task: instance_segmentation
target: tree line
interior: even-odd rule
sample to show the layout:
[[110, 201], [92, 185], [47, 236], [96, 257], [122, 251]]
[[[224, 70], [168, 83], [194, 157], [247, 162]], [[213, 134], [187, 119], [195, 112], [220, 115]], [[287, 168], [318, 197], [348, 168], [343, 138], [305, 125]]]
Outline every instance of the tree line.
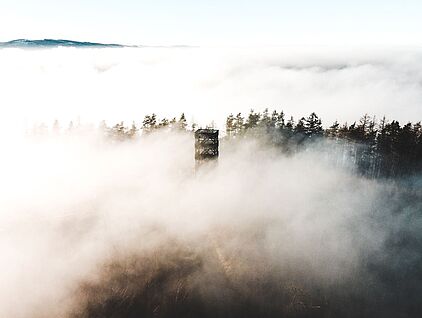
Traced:
[[420, 121], [415, 123], [407, 123], [402, 125], [396, 120], [389, 121], [384, 117], [378, 122], [375, 117], [371, 117], [366, 114], [358, 121], [350, 124], [346, 123], [340, 124], [337, 120], [325, 130], [322, 124], [322, 120], [313, 112], [307, 117], [302, 117], [296, 122], [292, 116], [286, 119], [283, 111], [279, 112], [275, 110], [270, 113], [266, 108], [262, 113], [251, 110], [245, 118], [240, 112], [236, 115], [230, 114], [226, 120], [226, 130], [227, 138], [232, 139], [242, 138], [249, 135], [256, 136], [264, 136], [272, 143], [287, 153], [298, 151], [301, 147], [309, 145], [318, 141], [329, 140], [341, 155], [336, 157], [340, 161], [344, 158], [354, 163], [359, 173], [371, 177], [392, 177], [410, 175], [422, 171], [422, 126]]
[[[266, 109], [261, 112], [251, 111], [245, 116], [241, 113], [227, 115], [225, 123], [225, 135], [223, 139], [229, 141], [250, 137], [263, 138], [286, 154], [292, 154], [320, 141], [329, 141], [339, 153], [337, 165], [352, 161], [360, 174], [370, 177], [392, 177], [409, 175], [422, 171], [422, 127], [421, 122], [401, 124], [396, 120], [388, 121], [385, 117], [377, 121], [375, 117], [371, 117], [366, 114], [357, 121], [350, 124], [335, 122], [326, 128], [323, 127], [322, 121], [314, 112], [307, 116], [296, 120], [291, 116], [287, 119], [283, 111], [270, 111]], [[156, 131], [179, 132], [195, 131], [198, 126], [194, 123], [189, 124], [184, 113], [177, 117], [159, 119], [155, 113], [145, 116], [139, 126], [134, 122], [127, 126], [123, 121], [110, 126], [103, 120], [96, 129], [93, 125], [82, 125], [78, 122], [70, 122], [67, 128], [61, 128], [59, 122], [55, 121], [50, 129], [44, 124], [36, 125], [29, 133], [33, 135], [45, 135], [52, 131], [54, 133], [66, 133], [70, 134], [80, 132], [95, 131], [112, 142], [116, 142], [134, 139], [140, 135], [147, 135]], [[214, 128], [212, 124], [205, 128]]]

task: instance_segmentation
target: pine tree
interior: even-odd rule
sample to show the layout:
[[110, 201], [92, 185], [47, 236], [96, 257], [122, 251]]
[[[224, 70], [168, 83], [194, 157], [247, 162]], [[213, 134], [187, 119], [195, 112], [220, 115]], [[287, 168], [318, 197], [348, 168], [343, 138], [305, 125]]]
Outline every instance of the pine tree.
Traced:
[[112, 127], [111, 132], [113, 139], [118, 141], [122, 141], [126, 139], [126, 133], [125, 128], [123, 120], [122, 122], [118, 123]]
[[305, 126], [305, 118], [303, 117], [298, 121], [297, 125], [294, 128], [294, 133], [297, 134], [301, 134], [305, 135], [307, 130], [307, 128]]
[[235, 136], [239, 136], [242, 134], [243, 134], [245, 127], [244, 123], [244, 119], [241, 113], [238, 113], [236, 116], [234, 124], [235, 134]]
[[231, 138], [235, 136], [236, 132], [235, 122], [235, 118], [234, 118], [233, 114], [230, 114], [226, 119], [226, 133], [228, 138]]
[[259, 113], [255, 113], [253, 109], [251, 109], [251, 110], [246, 121], [245, 126], [246, 129], [252, 129], [258, 126], [259, 123], [261, 118], [261, 114]]
[[159, 123], [157, 128], [161, 129], [168, 128], [168, 127], [170, 124], [169, 120], [167, 118], [163, 118]]
[[260, 119], [259, 126], [263, 127], [264, 128], [268, 131], [270, 131], [271, 128], [275, 127], [275, 123], [272, 121], [272, 117], [270, 117], [268, 108], [265, 108], [262, 114], [262, 118]]
[[309, 138], [321, 137], [323, 134], [323, 129], [321, 120], [319, 119], [317, 115], [313, 112], [305, 119], [304, 120], [303, 127], [304, 125], [304, 131], [305, 135]]
[[414, 169], [417, 171], [422, 171], [422, 127], [421, 122], [417, 122], [417, 123], [413, 125], [413, 130], [416, 137], [415, 148], [415, 160]]
[[170, 130], [174, 131], [178, 129], [176, 117], [174, 117], [169, 121], [168, 126], [170, 129]]
[[135, 138], [137, 133], [138, 129], [135, 122], [133, 121], [130, 129], [129, 129], [127, 133], [128, 137], [128, 138], [133, 139]]
[[285, 125], [284, 112], [282, 111], [278, 114], [276, 110], [274, 110], [272, 114], [272, 116], [271, 120], [274, 124], [274, 128], [275, 127], [279, 129], [284, 129]]
[[287, 130], [291, 132], [293, 132], [294, 131], [295, 123], [293, 116], [291, 116], [286, 125]]
[[177, 124], [178, 130], [182, 131], [186, 131], [187, 127], [187, 121], [185, 117], [185, 115], [186, 114], [182, 113], [179, 119]]
[[339, 138], [339, 134], [340, 126], [339, 122], [336, 120], [329, 128], [325, 130], [325, 136], [329, 138], [337, 139]]
[[145, 116], [143, 121], [142, 124], [142, 130], [144, 134], [148, 134], [154, 131], [157, 127], [157, 119], [156, 114], [153, 113], [153, 114]]

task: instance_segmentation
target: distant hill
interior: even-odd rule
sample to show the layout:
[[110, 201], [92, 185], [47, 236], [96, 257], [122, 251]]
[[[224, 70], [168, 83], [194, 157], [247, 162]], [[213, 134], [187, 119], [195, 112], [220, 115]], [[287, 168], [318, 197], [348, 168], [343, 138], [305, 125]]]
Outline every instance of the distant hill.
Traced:
[[58, 39], [60, 40], [52, 39], [34, 40], [22, 39], [19, 39], [6, 42], [0, 42], [0, 49], [5, 48], [11, 48], [34, 49], [44, 49], [60, 47], [88, 48], [128, 48], [126, 47], [135, 48], [196, 48], [197, 46], [182, 45], [160, 46], [129, 45], [115, 44], [109, 44], [90, 42], [83, 42], [68, 40]]
[[20, 39], [7, 42], [0, 42], [0, 48], [45, 48], [64, 47], [87, 48], [120, 48], [127, 47], [129, 46], [118, 44], [108, 44], [88, 42], [83, 42], [67, 40], [58, 40], [50, 39], [36, 40]]

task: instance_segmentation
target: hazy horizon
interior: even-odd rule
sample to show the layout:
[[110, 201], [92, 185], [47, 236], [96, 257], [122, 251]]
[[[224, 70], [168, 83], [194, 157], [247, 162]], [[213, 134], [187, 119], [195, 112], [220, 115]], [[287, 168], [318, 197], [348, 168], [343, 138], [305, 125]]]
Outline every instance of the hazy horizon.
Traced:
[[422, 51], [414, 49], [398, 49], [384, 50], [364, 49], [356, 51], [324, 48], [245, 49], [198, 48], [190, 49], [177, 48], [117, 49], [79, 49], [62, 47], [53, 49], [37, 50], [6, 49], [0, 50], [0, 65], [3, 71], [0, 76], [3, 93], [1, 105], [3, 127], [8, 130], [11, 125], [17, 127], [22, 131], [42, 122], [51, 125], [56, 118], [65, 125], [70, 121], [80, 120], [86, 123], [96, 124], [105, 119], [110, 125], [121, 121], [141, 123], [145, 115], [154, 113], [162, 117], [178, 117], [184, 111], [189, 122], [194, 121], [203, 127], [214, 121], [219, 129], [224, 129], [225, 116], [242, 112], [245, 116], [251, 109], [262, 111], [266, 108], [283, 110], [287, 117], [294, 116], [296, 120], [315, 111], [323, 120], [324, 126], [329, 126], [335, 121], [353, 123], [366, 113], [379, 119], [385, 116], [391, 120], [398, 120], [402, 123], [420, 121], [422, 117], [422, 91], [419, 86], [422, 81], [422, 70], [418, 62], [422, 55]]

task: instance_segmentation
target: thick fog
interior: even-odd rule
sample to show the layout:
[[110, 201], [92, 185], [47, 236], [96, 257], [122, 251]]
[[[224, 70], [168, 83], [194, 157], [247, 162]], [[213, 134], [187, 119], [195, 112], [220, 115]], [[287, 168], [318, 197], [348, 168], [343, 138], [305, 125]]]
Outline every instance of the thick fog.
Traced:
[[[194, 171], [192, 134], [156, 134], [132, 142], [113, 144], [91, 137], [60, 136], [16, 142], [3, 151], [1, 170], [0, 229], [1, 259], [0, 316], [13, 318], [30, 317], [90, 317], [113, 316], [100, 310], [106, 310], [108, 298], [118, 298], [130, 307], [162, 269], [160, 294], [172, 293], [177, 298], [183, 289], [185, 300], [195, 296], [223, 310], [233, 310], [237, 298], [251, 299], [253, 308], [267, 308], [279, 303], [286, 315], [311, 303], [318, 306], [330, 302], [330, 306], [371, 316], [372, 311], [378, 314], [408, 317], [418, 302], [403, 296], [409, 288], [417, 296], [421, 292], [417, 276], [407, 277], [420, 262], [421, 191], [417, 185], [400, 187], [394, 182], [369, 180], [354, 176], [352, 167], [337, 168], [332, 164], [334, 153], [327, 157], [325, 144], [289, 157], [257, 140], [248, 139], [231, 144], [223, 143], [218, 164]], [[398, 250], [394, 240], [405, 240]], [[280, 291], [284, 298], [273, 299]], [[399, 304], [390, 311], [393, 300]], [[337, 316], [347, 316], [340, 310]]]
[[122, 120], [140, 122], [145, 114], [154, 112], [167, 117], [177, 116], [184, 111], [189, 119], [205, 125], [214, 120], [221, 128], [225, 118], [229, 113], [248, 112], [252, 108], [259, 111], [266, 107], [285, 111], [287, 116], [303, 117], [314, 111], [329, 125], [336, 120], [353, 122], [365, 113], [397, 120], [401, 122], [416, 121], [422, 119], [422, 70], [419, 62], [422, 55], [419, 49], [403, 48], [399, 49], [383, 48], [363, 49], [358, 47], [342, 48], [319, 47], [281, 48], [239, 48], [235, 49], [201, 48], [87, 49], [61, 48], [46, 50], [32, 50], [6, 49], [0, 50], [1, 121], [3, 126], [17, 123], [24, 128], [31, 128], [34, 123], [45, 122], [50, 123], [55, 119], [66, 121], [80, 119], [86, 122], [96, 123], [104, 119], [111, 123]]
[[191, 133], [156, 133], [127, 142], [110, 142], [92, 134], [67, 134], [23, 137], [21, 133], [42, 122], [50, 124], [57, 118], [63, 127], [70, 120], [95, 124], [104, 119], [111, 125], [122, 120], [139, 124], [148, 112], [171, 118], [185, 112], [188, 120], [205, 126], [214, 120], [221, 129], [227, 114], [268, 108], [281, 110], [297, 118], [315, 111], [327, 125], [336, 120], [353, 122], [365, 113], [406, 122], [422, 120], [422, 82], [421, 51], [413, 49], [390, 49], [354, 50], [322, 48], [232, 49], [200, 48], [88, 49], [59, 48], [50, 50], [0, 49], [0, 142], [3, 150], [0, 159], [0, 316], [12, 318], [43, 317], [221, 317], [272, 317], [281, 312], [286, 316], [303, 317], [302, 312], [329, 310], [329, 317], [415, 317], [421, 310], [419, 299], [421, 294], [422, 200], [420, 175], [400, 180], [371, 180], [357, 175], [350, 160], [329, 143], [316, 144], [288, 157], [264, 141], [251, 138], [222, 142], [218, 163], [194, 171], [194, 141]]

